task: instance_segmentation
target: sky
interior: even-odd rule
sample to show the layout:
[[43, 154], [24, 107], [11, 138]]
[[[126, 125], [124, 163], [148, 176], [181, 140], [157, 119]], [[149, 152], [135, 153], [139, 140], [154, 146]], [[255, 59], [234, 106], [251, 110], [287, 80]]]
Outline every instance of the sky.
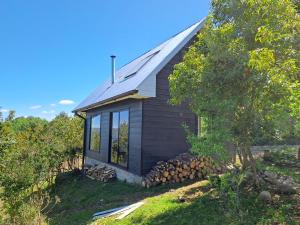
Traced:
[[11, 0], [0, 0], [0, 105], [5, 117], [8, 110], [16, 110], [17, 116], [37, 116], [50, 120], [61, 111], [69, 112], [103, 82], [110, 77], [111, 64], [110, 55], [117, 55], [116, 64], [118, 68], [167, 39], [205, 17], [209, 10], [209, 0], [149, 0], [145, 1], [135, 0], [116, 0], [112, 1], [96, 0]]

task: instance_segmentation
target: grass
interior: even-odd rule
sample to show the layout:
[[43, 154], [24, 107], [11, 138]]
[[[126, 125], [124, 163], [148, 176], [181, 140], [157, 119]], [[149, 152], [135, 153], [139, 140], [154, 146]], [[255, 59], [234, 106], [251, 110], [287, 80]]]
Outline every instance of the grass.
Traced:
[[[240, 208], [242, 215], [243, 222], [240, 221], [241, 217], [234, 213], [222, 199], [217, 191], [209, 186], [208, 181], [199, 181], [192, 183], [186, 183], [178, 185], [168, 185], [147, 189], [141, 187], [120, 182], [114, 182], [105, 184], [80, 176], [69, 174], [58, 178], [56, 189], [51, 194], [52, 198], [54, 199], [44, 212], [49, 219], [49, 225], [59, 224], [62, 225], [66, 224], [71, 225], [83, 224], [104, 225], [116, 225], [120, 224], [129, 225], [135, 224], [152, 225], [178, 224], [182, 225], [187, 224], [259, 224], [263, 225], [268, 224], [300, 224], [300, 206], [299, 195], [289, 196], [284, 196], [267, 205], [257, 200], [257, 193], [252, 191], [244, 191], [242, 194]], [[114, 218], [106, 218], [95, 221], [91, 221], [91, 216], [95, 212], [122, 206], [142, 200], [146, 203], [121, 221]], [[281, 173], [287, 172], [297, 177], [291, 170], [284, 169], [273, 166], [272, 168], [277, 170]], [[178, 201], [179, 197], [184, 198], [185, 202]]]
[[[241, 223], [241, 217], [232, 212], [220, 198], [216, 190], [208, 190], [207, 183], [197, 182], [196, 183], [180, 188], [173, 192], [169, 192], [159, 196], [149, 198], [145, 200], [145, 206], [141, 207], [124, 219], [120, 221], [118, 221], [113, 218], [102, 219], [93, 223], [93, 225], [129, 225], [136, 224], [151, 225], [178, 224], [182, 225], [195, 224], [204, 225], [208, 224], [212, 225], [227, 224], [262, 224], [300, 224], [294, 221], [292, 204], [286, 204], [288, 201], [278, 204], [269, 204], [267, 205], [257, 200], [256, 194], [252, 193], [246, 193], [242, 196], [241, 205], [241, 210], [243, 213], [243, 220]], [[177, 200], [179, 196], [184, 196], [187, 200], [186, 202], [182, 203]]]
[[[131, 225], [135, 224], [148, 225], [181, 225], [190, 224], [195, 225], [207, 224], [211, 225], [228, 224], [246, 224], [271, 225], [276, 224], [285, 225], [289, 224], [293, 225], [300, 224], [300, 193], [289, 196], [272, 194], [273, 199], [271, 203], [263, 203], [257, 199], [258, 192], [252, 189], [243, 188], [241, 192], [239, 208], [239, 213], [236, 212], [226, 199], [222, 198], [218, 190], [212, 187], [208, 181], [192, 181], [179, 184], [173, 184], [155, 187], [148, 189], [139, 186], [117, 181], [109, 183], [102, 183], [85, 177], [81, 175], [70, 173], [66, 173], [57, 177], [54, 187], [48, 187], [50, 191], [50, 201], [43, 211], [43, 215], [47, 218], [47, 224], [52, 225], [79, 225], [83, 224], [98, 225]], [[285, 158], [285, 154], [280, 154], [271, 162], [258, 161], [258, 169], [265, 170], [292, 177], [298, 183], [300, 183], [300, 174], [299, 167], [291, 166], [290, 162], [296, 162], [294, 158]], [[92, 221], [92, 215], [96, 212], [127, 205], [140, 201], [143, 200], [145, 204], [122, 220], [117, 220], [113, 217]], [[3, 202], [0, 201], [0, 224], [4, 224], [3, 220], [5, 216], [2, 207]], [[184, 198], [184, 202], [178, 200]]]
[[71, 174], [66, 174], [57, 178], [56, 186], [50, 194], [52, 200], [43, 212], [48, 218], [49, 225], [57, 225], [86, 224], [90, 222], [92, 216], [95, 212], [113, 208], [134, 203], [140, 200], [161, 194], [167, 191], [171, 188], [176, 188], [180, 185], [162, 186], [150, 189], [146, 189], [140, 186], [128, 184], [117, 181], [109, 183], [103, 183], [89, 179], [83, 176], [78, 176]]
[[[277, 152], [277, 153], [273, 155], [273, 159], [270, 161], [258, 161], [258, 167], [263, 170], [267, 170], [281, 175], [289, 176], [293, 178], [295, 182], [300, 183], [300, 172], [299, 167], [289, 166], [291, 165], [288, 164], [297, 162], [295, 156], [294, 150], [289, 149], [285, 149], [285, 150]], [[286, 162], [288, 163], [283, 163]]]

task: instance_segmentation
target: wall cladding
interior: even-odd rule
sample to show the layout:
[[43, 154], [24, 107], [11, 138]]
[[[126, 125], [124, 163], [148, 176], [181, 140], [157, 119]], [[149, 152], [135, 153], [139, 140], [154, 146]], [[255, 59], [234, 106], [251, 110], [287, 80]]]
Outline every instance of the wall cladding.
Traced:
[[[104, 162], [108, 163], [110, 151], [109, 146], [110, 112], [117, 111], [124, 109], [129, 109], [129, 160], [128, 171], [138, 175], [142, 174], [141, 173], [141, 145], [142, 123], [142, 102], [139, 100], [129, 99], [121, 102], [112, 104], [94, 109], [87, 112], [87, 119], [86, 142], [86, 147], [85, 145], [86, 152], [86, 156]], [[99, 152], [90, 151], [89, 148], [90, 122], [89, 118], [93, 115], [98, 114], [101, 113], [101, 151]]]
[[156, 97], [143, 100], [143, 125], [142, 148], [142, 174], [147, 174], [157, 161], [163, 160], [167, 160], [176, 156], [181, 153], [188, 151], [189, 147], [186, 141], [186, 135], [182, 126], [184, 123], [188, 125], [191, 131], [197, 132], [197, 118], [194, 113], [193, 114], [186, 103], [178, 106], [173, 106], [168, 103], [170, 97], [168, 76], [172, 73], [174, 65], [181, 61], [184, 53], [195, 39], [194, 38], [175, 56], [172, 59], [158, 74], [156, 78]]

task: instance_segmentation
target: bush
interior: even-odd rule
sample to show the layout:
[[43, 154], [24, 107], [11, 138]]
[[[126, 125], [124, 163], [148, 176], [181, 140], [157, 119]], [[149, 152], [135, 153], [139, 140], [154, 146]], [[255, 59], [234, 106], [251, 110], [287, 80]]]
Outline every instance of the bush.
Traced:
[[246, 175], [239, 170], [240, 169], [236, 169], [231, 171], [224, 174], [223, 176], [219, 177], [210, 177], [209, 180], [211, 185], [216, 188], [220, 198], [221, 198], [224, 203], [224, 208], [229, 210], [228, 211], [229, 215], [235, 218], [239, 218], [237, 219], [242, 223], [245, 217], [245, 212], [243, 212], [241, 202], [242, 184]]
[[62, 172], [62, 167], [67, 163], [69, 168], [74, 169], [74, 158], [78, 157], [82, 144], [82, 120], [78, 118], [69, 117], [65, 114], [60, 114], [52, 122], [34, 118], [19, 118], [0, 123], [0, 187], [4, 190], [0, 192], [0, 198], [4, 203], [4, 207], [5, 211], [8, 215], [8, 219], [2, 218], [5, 223], [22, 224], [41, 224], [43, 220], [41, 213], [41, 209], [47, 195], [44, 188], [50, 187], [58, 173]]

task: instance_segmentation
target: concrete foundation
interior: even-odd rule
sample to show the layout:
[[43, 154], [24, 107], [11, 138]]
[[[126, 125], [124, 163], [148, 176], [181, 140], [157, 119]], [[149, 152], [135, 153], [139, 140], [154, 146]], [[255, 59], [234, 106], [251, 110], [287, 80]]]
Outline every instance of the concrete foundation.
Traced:
[[123, 181], [130, 183], [139, 184], [141, 184], [143, 179], [142, 177], [131, 173], [125, 170], [111, 164], [106, 163], [87, 157], [85, 157], [85, 164], [88, 165], [93, 165], [91, 166], [100, 165], [104, 165], [115, 170], [116, 171], [117, 179]]

